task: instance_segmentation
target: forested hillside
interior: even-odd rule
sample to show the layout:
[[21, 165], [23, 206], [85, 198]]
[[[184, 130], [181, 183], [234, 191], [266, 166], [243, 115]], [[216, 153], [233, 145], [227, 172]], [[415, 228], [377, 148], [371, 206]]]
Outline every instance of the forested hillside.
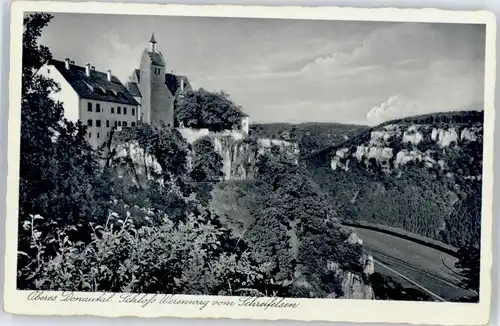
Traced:
[[301, 155], [307, 155], [316, 151], [321, 150], [333, 145], [333, 146], [343, 142], [351, 137], [358, 135], [361, 132], [369, 128], [361, 125], [353, 125], [333, 123], [312, 123], [302, 123], [298, 124], [280, 123], [256, 124], [250, 125], [250, 134], [258, 138], [263, 138], [278, 139], [297, 143], [301, 151]]
[[361, 133], [339, 145], [333, 146], [308, 157], [309, 172], [328, 194], [332, 203], [344, 219], [378, 223], [400, 228], [442, 241], [455, 246], [478, 245], [480, 236], [480, 227], [483, 113], [474, 111], [453, 113], [436, 114], [391, 121]]

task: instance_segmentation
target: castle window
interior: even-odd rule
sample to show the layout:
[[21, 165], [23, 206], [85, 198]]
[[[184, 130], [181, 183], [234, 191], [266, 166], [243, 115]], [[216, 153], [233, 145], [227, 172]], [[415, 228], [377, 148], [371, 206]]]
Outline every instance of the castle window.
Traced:
[[88, 112], [92, 112], [92, 103], [90, 102], [88, 102]]
[[114, 111], [114, 107], [111, 107], [111, 112], [113, 115]]
[[121, 114], [121, 107], [117, 107], [117, 114]]
[[122, 127], [121, 126], [121, 121], [118, 121], [118, 126]]
[[127, 122], [125, 121], [123, 121], [123, 125], [122, 123], [123, 127], [127, 127]]
[[91, 138], [91, 133], [90, 134], [89, 132], [88, 137]]
[[100, 108], [100, 104], [98, 102], [96, 105], [96, 112], [101, 112]]
[[134, 127], [135, 126], [135, 122], [131, 122], [131, 126]]
[[114, 121], [114, 127], [117, 127], [118, 123], [117, 125], [117, 121]]
[[127, 107], [123, 107], [123, 114], [126, 115], [127, 113]]
[[100, 133], [97, 133], [97, 137], [98, 139], [100, 135], [98, 134]]
[[109, 120], [106, 120], [106, 127], [109, 127], [110, 125]]
[[130, 109], [132, 110], [132, 116], [135, 116], [135, 108]]
[[101, 127], [101, 120], [96, 120], [96, 127]]
[[89, 119], [87, 123], [88, 126], [92, 127], [92, 119]]

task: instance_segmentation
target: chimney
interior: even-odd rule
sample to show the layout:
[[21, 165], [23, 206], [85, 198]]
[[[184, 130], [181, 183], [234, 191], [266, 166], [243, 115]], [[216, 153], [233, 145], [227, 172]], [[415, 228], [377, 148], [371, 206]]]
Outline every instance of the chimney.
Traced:
[[85, 71], [87, 76], [90, 76], [90, 64], [88, 63], [86, 63], [85, 67]]
[[95, 71], [95, 66], [91, 66], [91, 71]]
[[73, 65], [75, 64], [75, 61], [71, 60], [73, 61], [70, 61], [70, 64]]
[[70, 60], [71, 59], [67, 58], [65, 60], [65, 67], [68, 71], [70, 68]]
[[107, 78], [110, 83], [112, 80], [111, 70], [109, 68], [107, 71]]
[[183, 92], [184, 90], [184, 79], [182, 78], [180, 78], [180, 91]]

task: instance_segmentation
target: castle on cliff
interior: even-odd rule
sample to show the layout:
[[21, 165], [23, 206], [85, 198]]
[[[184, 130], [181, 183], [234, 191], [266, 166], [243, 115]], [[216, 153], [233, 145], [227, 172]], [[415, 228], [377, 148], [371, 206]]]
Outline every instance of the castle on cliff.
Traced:
[[[124, 127], [133, 127], [140, 121], [146, 123], [153, 123], [162, 122], [169, 127], [178, 127], [174, 120], [176, 107], [186, 92], [192, 90], [188, 77], [166, 72], [167, 66], [163, 54], [156, 49], [157, 42], [153, 33], [149, 42], [149, 49], [145, 48], [141, 58], [139, 68], [133, 70], [128, 82], [124, 85], [109, 69], [105, 72], [98, 71], [89, 62], [82, 66], [77, 65], [69, 57], [62, 61], [53, 59], [44, 64], [37, 72], [55, 81], [60, 87], [59, 91], [52, 94], [53, 99], [63, 103], [65, 119], [75, 122], [79, 120], [87, 125], [87, 139], [93, 147], [99, 147], [108, 140], [113, 130], [120, 130]], [[242, 113], [242, 119], [238, 127], [240, 132], [248, 135], [248, 116]]]

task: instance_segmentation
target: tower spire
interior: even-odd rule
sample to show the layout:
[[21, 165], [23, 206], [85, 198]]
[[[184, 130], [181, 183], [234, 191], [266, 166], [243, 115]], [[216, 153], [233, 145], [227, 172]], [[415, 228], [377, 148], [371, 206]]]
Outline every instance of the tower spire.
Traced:
[[153, 44], [157, 43], [156, 38], [155, 40], [154, 30], [151, 37], [151, 38], [149, 42], [151, 43], [155, 43]]
[[155, 52], [156, 48], [156, 44], [157, 42], [155, 38], [154, 31], [153, 32], [149, 42], [150, 44], [150, 50], [151, 52]]

